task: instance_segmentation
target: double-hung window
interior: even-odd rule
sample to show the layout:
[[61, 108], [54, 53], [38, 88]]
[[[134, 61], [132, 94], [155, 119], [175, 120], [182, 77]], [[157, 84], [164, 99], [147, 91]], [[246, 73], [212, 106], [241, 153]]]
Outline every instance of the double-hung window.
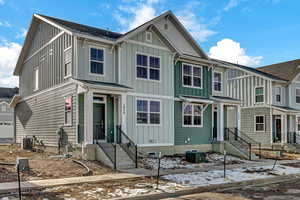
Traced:
[[158, 57], [145, 55], [141, 54], [137, 54], [136, 57], [137, 70], [136, 73], [137, 78], [144, 79], [160, 81], [160, 58]]
[[37, 91], [39, 88], [39, 68], [37, 67], [35, 68], [34, 69], [34, 91]]
[[64, 110], [65, 118], [64, 124], [69, 126], [72, 125], [72, 97], [68, 97], [66, 98], [65, 99], [65, 106]]
[[213, 83], [214, 91], [219, 92], [223, 91], [222, 90], [222, 73], [218, 72], [214, 72]]
[[255, 90], [255, 102], [258, 103], [263, 103], [264, 101], [264, 87], [256, 87]]
[[265, 121], [264, 116], [255, 116], [255, 131], [264, 131], [265, 129]]
[[104, 75], [104, 51], [103, 49], [95, 48], [90, 48], [90, 73], [93, 74], [100, 75]]
[[188, 64], [183, 64], [183, 85], [187, 87], [191, 87], [202, 88], [202, 67], [192, 65]]
[[69, 48], [65, 50], [64, 53], [64, 77], [69, 77], [71, 75], [72, 71], [72, 67], [71, 63], [72, 59], [72, 48]]
[[296, 129], [299, 133], [300, 131], [300, 116], [298, 116], [296, 117], [296, 121], [297, 129]]
[[296, 95], [296, 103], [299, 104], [300, 104], [300, 88], [296, 88], [296, 93], [295, 91]]
[[203, 106], [199, 104], [183, 104], [183, 126], [190, 126], [201, 127], [203, 124]]
[[276, 87], [275, 90], [275, 96], [276, 102], [281, 102], [281, 87]]
[[137, 124], [146, 124], [159, 125], [160, 123], [160, 112], [161, 110], [160, 105], [160, 101], [150, 100], [137, 100]]

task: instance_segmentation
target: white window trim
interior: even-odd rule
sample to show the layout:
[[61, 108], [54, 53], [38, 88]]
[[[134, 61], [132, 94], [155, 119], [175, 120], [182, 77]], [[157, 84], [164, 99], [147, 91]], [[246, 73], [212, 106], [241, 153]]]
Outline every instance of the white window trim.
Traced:
[[[135, 76], [137, 80], [148, 81], [150, 81], [160, 83], [161, 81], [161, 76], [162, 78], [161, 73], [162, 73], [161, 66], [162, 65], [161, 61], [161, 59], [162, 61], [161, 56], [158, 56], [150, 54], [138, 52], [136, 52], [135, 59]], [[137, 57], [138, 53], [140, 55], [147, 56], [147, 67], [143, 66], [139, 66], [147, 69], [147, 78], [143, 78], [137, 77], [137, 66], [138, 68], [137, 61]], [[159, 58], [160, 60], [160, 67], [158, 68], [152, 68], [158, 70], [159, 70], [159, 80], [150, 79], [150, 68], [151, 70], [150, 63], [150, 57]]]
[[[258, 86], [254, 87], [254, 103], [257, 104], [264, 104], [265, 102], [265, 87], [263, 86]], [[261, 102], [256, 102], [256, 95], [257, 97], [256, 93], [256, 89], [259, 88], [263, 88], [263, 101]]]
[[[203, 126], [203, 121], [204, 115], [202, 114], [204, 114], [203, 110], [203, 106], [202, 104], [190, 103], [182, 103], [182, 127], [195, 127], [202, 128]], [[184, 118], [185, 114], [184, 113], [184, 109], [186, 105], [192, 105], [192, 125], [185, 125], [184, 122]], [[201, 106], [201, 125], [194, 125], [194, 105]]]
[[[203, 89], [203, 67], [198, 65], [186, 63], [182, 63], [181, 70], [182, 74], [181, 72], [182, 76], [182, 83], [183, 87], [185, 87], [197, 89]], [[187, 75], [190, 76], [192, 77], [192, 85], [185, 85], [184, 82], [184, 65], [188, 65], [192, 67], [192, 75]], [[193, 68], [195, 67], [200, 68], [201, 70], [201, 87], [194, 86], [194, 82], [193, 79], [194, 75], [194, 71]]]
[[[223, 73], [218, 71], [214, 71], [213, 74], [213, 81], [212, 81], [213, 83], [212, 88], [213, 86], [213, 91], [218, 93], [222, 93], [223, 91]], [[220, 91], [216, 90], [215, 89], [214, 84], [216, 81], [214, 79], [214, 74], [216, 73], [221, 75], [221, 79], [220, 84], [221, 82], [221, 90]]]
[[[298, 105], [300, 105], [300, 103], [297, 103], [297, 90], [300, 90], [300, 88], [298, 87], [296, 88], [295, 89], [295, 103]], [[300, 96], [299, 95], [299, 97], [300, 97]]]
[[295, 130], [296, 132], [300, 132], [300, 130], [298, 128], [298, 118], [300, 118], [300, 115], [296, 115], [296, 119], [295, 126], [296, 124]]
[[72, 76], [73, 72], [73, 65], [72, 67], [73, 62], [72, 64], [73, 59], [72, 58], [73, 58], [73, 54], [71, 50], [71, 60], [70, 59], [71, 67], [71, 71], [69, 75], [65, 76], [66, 72], [65, 74], [65, 66], [67, 63], [65, 61], [65, 52], [72, 48], [72, 46], [70, 46], [68, 47], [64, 50], [63, 59], [64, 63], [63, 67], [64, 65], [64, 79], [66, 79]]
[[[161, 100], [157, 99], [140, 98], [136, 98], [136, 107], [135, 105], [136, 112], [136, 116], [135, 118], [137, 127], [138, 126], [161, 126], [162, 124], [162, 104]], [[147, 123], [145, 124], [143, 124], [137, 123], [137, 112], [138, 114], [137, 106], [137, 102], [140, 101], [148, 101], [147, 108], [148, 112], [147, 110]], [[159, 114], [160, 116], [160, 123], [158, 124], [151, 124], [150, 121], [150, 101], [155, 101], [160, 103], [160, 110]], [[154, 113], [158, 113], [156, 112], [151, 112]], [[146, 112], [142, 112], [145, 113], [146, 113]]]
[[[105, 76], [106, 56], [106, 52], [104, 47], [94, 46], [90, 45], [89, 48], [89, 64], [88, 62], [89, 70], [89, 75], [94, 76], [103, 77]], [[94, 48], [99, 50], [103, 50], [103, 59], [105, 60], [101, 61], [91, 60], [91, 49]], [[101, 63], [103, 63], [103, 74], [92, 73], [91, 70], [91, 61]]]
[[[73, 96], [71, 95], [67, 95], [69, 96], [65, 96], [64, 99], [64, 125], [65, 127], [69, 127], [72, 126], [73, 122]], [[67, 98], [71, 98], [71, 118], [70, 123], [66, 123], [66, 114], [65, 105], [65, 101]]]
[[[153, 35], [152, 37], [152, 32], [148, 31], [146, 31], [145, 34], [145, 41], [148, 42], [152, 43]], [[150, 39], [146, 39], [148, 38], [147, 35], [150, 35]]]
[[[254, 132], [262, 132], [260, 133], [265, 132], [267, 131], [265, 129], [266, 125], [266, 117], [263, 115], [255, 115], [254, 118]], [[256, 130], [256, 123], [257, 125], [256, 121], [256, 117], [263, 117], [264, 121], [263, 126], [264, 124], [263, 129], [262, 131], [258, 130]]]
[[[275, 89], [275, 99], [276, 103], [282, 103], [282, 96], [283, 98], [282, 91], [282, 87], [280, 86], [276, 86]], [[276, 89], [279, 88], [280, 90], [280, 95], [279, 93], [280, 97], [280, 101], [277, 101], [277, 96]]]
[[34, 71], [34, 86], [33, 91], [38, 91], [39, 89], [39, 67], [37, 67], [39, 66], [35, 67], [33, 71]]

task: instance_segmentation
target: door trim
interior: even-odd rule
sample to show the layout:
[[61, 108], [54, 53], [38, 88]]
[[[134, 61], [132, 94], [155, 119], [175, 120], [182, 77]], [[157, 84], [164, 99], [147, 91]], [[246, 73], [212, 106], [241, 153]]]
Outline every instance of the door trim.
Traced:
[[[105, 140], [99, 140], [99, 142], [106, 142], [107, 140], [107, 127], [108, 129], [107, 124], [107, 95], [102, 95], [95, 93], [94, 92], [92, 96], [93, 98], [93, 104], [104, 104], [105, 114], [104, 112], [105, 120]], [[102, 97], [103, 99], [103, 101], [98, 101], [94, 100], [94, 97]], [[94, 106], [92, 106], [92, 113], [94, 113]], [[92, 129], [94, 135], [94, 126], [92, 123], [93, 131]], [[92, 121], [91, 119], [91, 123], [95, 122], [94, 121], [94, 117]]]

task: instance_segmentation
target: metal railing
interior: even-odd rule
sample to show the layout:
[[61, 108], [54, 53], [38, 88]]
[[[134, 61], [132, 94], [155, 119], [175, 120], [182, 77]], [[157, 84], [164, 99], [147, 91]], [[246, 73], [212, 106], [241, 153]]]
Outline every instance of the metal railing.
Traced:
[[287, 135], [287, 142], [290, 144], [299, 144], [300, 142], [300, 135], [298, 134], [296, 133], [298, 132], [288, 132]]
[[105, 134], [105, 125], [101, 124], [94, 124], [93, 127], [93, 134], [94, 132], [93, 137], [94, 141], [102, 140], [102, 141], [106, 139]]
[[138, 168], [138, 148], [136, 144], [132, 141], [122, 129], [120, 125], [118, 125], [117, 128], [117, 139], [116, 137], [117, 144], [121, 145], [120, 146], [127, 154], [132, 160], [135, 164], [135, 167]]
[[262, 149], [261, 144], [262, 143], [258, 142], [252, 138], [250, 137], [246, 134], [237, 128], [231, 128], [234, 129], [235, 134], [236, 134], [249, 143], [251, 143], [251, 148], [254, 149], [258, 149], [258, 154], [260, 159], [262, 157], [262, 153], [261, 151]]
[[229, 143], [235, 147], [240, 151], [246, 155], [249, 159], [250, 161], [252, 158], [252, 150], [251, 143], [248, 142], [237, 134], [234, 130], [235, 129], [225, 128], [224, 133], [224, 140], [229, 142]]
[[106, 155], [113, 164], [113, 167], [115, 171], [117, 168], [117, 160], [116, 158], [117, 154], [116, 156], [117, 152], [116, 154], [117, 149], [116, 144], [110, 143], [103, 143], [96, 141], [97, 145], [101, 148]]

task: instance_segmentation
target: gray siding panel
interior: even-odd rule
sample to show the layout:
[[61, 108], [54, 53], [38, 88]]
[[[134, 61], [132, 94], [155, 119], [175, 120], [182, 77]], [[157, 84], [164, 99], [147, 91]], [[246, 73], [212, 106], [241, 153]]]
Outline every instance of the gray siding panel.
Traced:
[[[17, 143], [21, 143], [23, 137], [35, 135], [39, 139], [43, 140], [46, 145], [52, 146], [57, 145], [58, 140], [58, 136], [56, 132], [59, 126], [64, 126], [64, 97], [72, 95], [73, 99], [72, 100], [73, 107], [72, 114], [72, 126], [63, 127], [68, 136], [68, 141], [73, 144], [76, 143], [76, 127], [77, 117], [76, 112], [77, 100], [76, 85], [72, 84], [58, 89], [57, 89], [38, 95], [20, 103], [16, 107], [16, 115], [17, 113], [16, 125]], [[26, 113], [29, 117], [27, 121]]]

